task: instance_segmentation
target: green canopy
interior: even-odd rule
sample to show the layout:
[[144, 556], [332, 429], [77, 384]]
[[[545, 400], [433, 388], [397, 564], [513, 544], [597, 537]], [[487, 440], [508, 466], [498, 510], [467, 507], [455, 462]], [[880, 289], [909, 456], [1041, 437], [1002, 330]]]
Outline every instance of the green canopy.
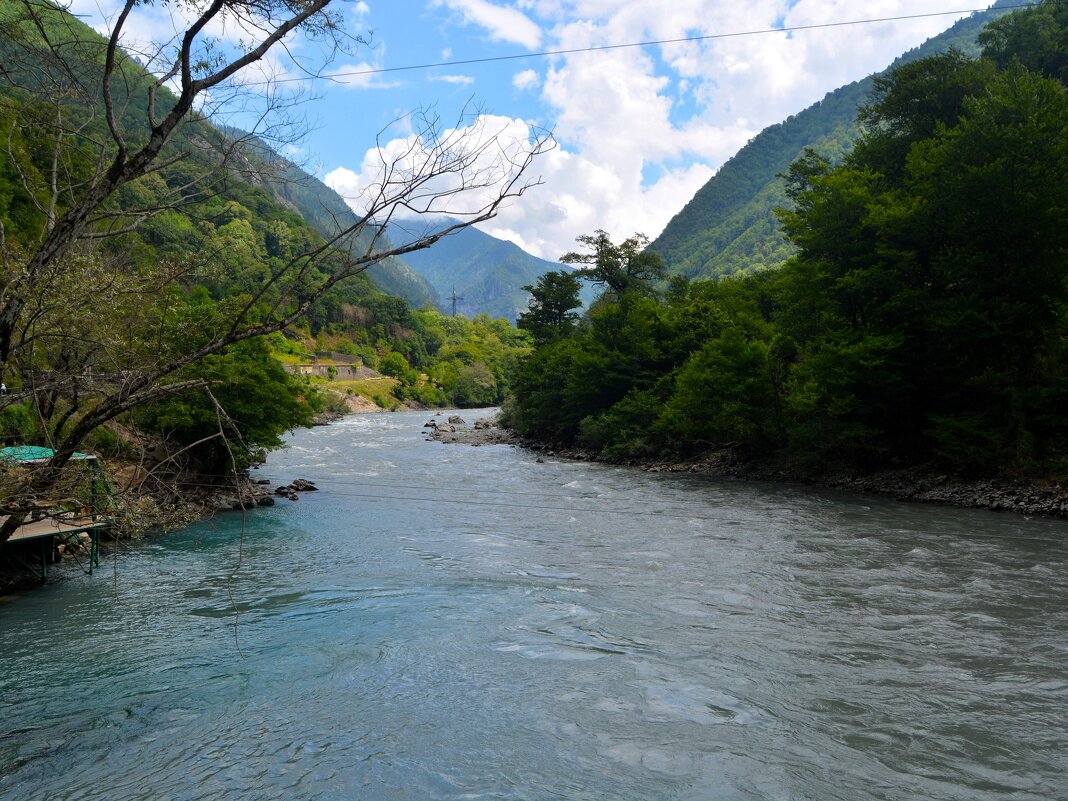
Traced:
[[[0, 461], [11, 461], [25, 463], [38, 463], [50, 461], [56, 453], [53, 449], [41, 446], [23, 445], [0, 449]], [[72, 455], [72, 460], [96, 460], [95, 456], [91, 454], [76, 453]]]

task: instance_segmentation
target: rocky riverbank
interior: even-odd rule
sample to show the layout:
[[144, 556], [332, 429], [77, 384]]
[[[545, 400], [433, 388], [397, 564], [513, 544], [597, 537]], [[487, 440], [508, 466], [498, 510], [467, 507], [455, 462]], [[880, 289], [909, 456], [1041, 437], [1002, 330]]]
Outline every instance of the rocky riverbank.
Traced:
[[[891, 496], [901, 500], [1055, 517], [1068, 519], [1068, 487], [1056, 482], [1038, 479], [993, 476], [980, 478], [956, 476], [926, 465], [917, 465], [865, 471], [841, 465], [828, 464], [821, 467], [781, 457], [742, 458], [732, 449], [720, 449], [686, 460], [626, 460], [618, 463], [653, 472], [687, 473], [731, 479], [805, 484], [860, 493]], [[563, 448], [523, 437], [500, 426], [496, 420], [479, 420], [474, 426], [462, 422], [430, 425], [428, 438], [436, 441], [471, 445], [506, 444], [524, 447], [546, 456], [588, 461], [601, 461], [596, 454], [576, 448]]]

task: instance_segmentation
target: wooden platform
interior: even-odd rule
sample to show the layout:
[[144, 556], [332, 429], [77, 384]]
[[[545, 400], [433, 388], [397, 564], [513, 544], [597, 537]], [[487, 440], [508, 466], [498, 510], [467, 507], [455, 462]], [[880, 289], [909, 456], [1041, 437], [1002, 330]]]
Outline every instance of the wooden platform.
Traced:
[[[90, 539], [87, 559], [83, 562], [76, 549], [68, 551], [87, 575], [91, 575], [99, 563], [100, 533], [110, 525], [107, 521], [94, 520], [90, 516], [67, 519], [44, 518], [20, 525], [2, 546], [36, 541], [40, 544], [39, 548], [28, 546], [13, 549], [9, 552], [14, 560], [38, 574], [43, 583], [47, 578], [48, 565], [54, 558], [55, 537], [62, 542], [82, 533], [87, 533]], [[0, 516], [0, 524], [7, 520], [9, 516]]]
[[[61, 520], [50, 518], [44, 518], [23, 524], [17, 528], [8, 541], [11, 542], [34, 539], [45, 537], [103, 530], [109, 523], [85, 517], [76, 518]], [[0, 516], [0, 524], [7, 520], [7, 516]]]

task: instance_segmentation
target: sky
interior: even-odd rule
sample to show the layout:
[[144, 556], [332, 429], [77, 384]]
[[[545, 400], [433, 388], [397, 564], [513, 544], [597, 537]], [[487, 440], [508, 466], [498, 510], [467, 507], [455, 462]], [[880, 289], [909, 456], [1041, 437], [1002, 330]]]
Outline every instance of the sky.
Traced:
[[[424, 110], [460, 131], [477, 115], [482, 131], [523, 143], [533, 129], [552, 130], [557, 147], [535, 159], [527, 175], [541, 182], [480, 228], [550, 260], [575, 247], [575, 237], [603, 228], [617, 241], [639, 231], [653, 239], [719, 167], [760, 130], [804, 109], [837, 87], [886, 68], [892, 60], [986, 3], [955, 0], [650, 0], [351, 0], [335, 4], [347, 31], [369, 41], [338, 55], [324, 69], [321, 48], [298, 37], [243, 77], [252, 91], [265, 74], [286, 79], [276, 90], [300, 93], [299, 117], [305, 122], [305, 136], [284, 146], [284, 152], [361, 209], [361, 193], [377, 175], [381, 152], [397, 152], [413, 133], [413, 111]], [[141, 6], [129, 23], [131, 49], [170, 37], [180, 28], [182, 4]], [[548, 51], [771, 30], [764, 34], [550, 56], [532, 55]], [[73, 10], [102, 31], [115, 13], [117, 0], [74, 0]], [[782, 28], [946, 11], [957, 13], [906, 20], [788, 32]], [[232, 47], [247, 33], [221, 27], [211, 32]], [[399, 67], [502, 57], [508, 59], [397, 71]], [[332, 77], [306, 80], [308, 68]]]

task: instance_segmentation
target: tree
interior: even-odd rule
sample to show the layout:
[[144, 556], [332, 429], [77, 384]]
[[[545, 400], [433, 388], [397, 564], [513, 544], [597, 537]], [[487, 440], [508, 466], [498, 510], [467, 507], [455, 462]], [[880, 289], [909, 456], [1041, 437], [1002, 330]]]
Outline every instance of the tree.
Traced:
[[528, 285], [521, 288], [531, 294], [527, 312], [521, 313], [517, 320], [517, 327], [530, 332], [536, 344], [542, 344], [570, 333], [579, 315], [573, 310], [581, 307], [579, 279], [574, 272], [561, 270], [548, 272], [538, 278], [536, 285]]
[[663, 278], [666, 268], [663, 258], [658, 254], [646, 249], [650, 241], [645, 235], [637, 233], [616, 246], [605, 231], [598, 229], [591, 235], [580, 235], [576, 240], [591, 251], [587, 253], [570, 252], [561, 256], [560, 261], [566, 264], [584, 264], [589, 266], [575, 270], [578, 276], [604, 287], [619, 296], [629, 290], [650, 291], [652, 282]]
[[[210, 123], [210, 114], [224, 114], [237, 101], [267, 122], [260, 133], [276, 140], [290, 130], [292, 100], [272, 86], [251, 95], [242, 74], [298, 35], [321, 46], [325, 66], [333, 55], [361, 45], [361, 38], [347, 34], [330, 0], [196, 0], [180, 4], [189, 22], [172, 41], [138, 55], [149, 71], [127, 53], [132, 14], [148, 1], [126, 0], [102, 38], [46, 0], [12, 0], [0, 18], [3, 96], [22, 113], [5, 116], [3, 170], [18, 175], [8, 206], [32, 207], [41, 224], [24, 226], [10, 239], [0, 229], [0, 374], [14, 390], [0, 405], [29, 404], [40, 419], [41, 438], [55, 449], [55, 457], [16, 488], [0, 488], [9, 501], [9, 516], [0, 529], [0, 543], [7, 539], [31, 507], [22, 500], [53, 487], [68, 460], [92, 431], [139, 406], [194, 387], [210, 393], [210, 379], [186, 376], [198, 363], [234, 344], [287, 328], [341, 283], [385, 259], [426, 247], [448, 234], [494, 216], [504, 200], [520, 196], [535, 182], [525, 176], [533, 158], [552, 145], [550, 136], [534, 132], [526, 142], [505, 142], [477, 116], [446, 130], [432, 114], [416, 113], [406, 152], [382, 158], [378, 184], [367, 188], [363, 213], [352, 223], [260, 264], [247, 291], [206, 305], [181, 302], [189, 276], [222, 275], [225, 247], [188, 258], [133, 265], [121, 244], [148, 221], [213, 195], [255, 161], [246, 137], [229, 135]], [[384, 228], [398, 213], [439, 213], [472, 196], [480, 199], [406, 242], [389, 243]], [[248, 32], [247, 43], [236, 48], [211, 37], [210, 31], [224, 23]], [[35, 157], [27, 161], [18, 150], [25, 141], [35, 144]]]
[[984, 56], [1003, 68], [1016, 60], [1028, 69], [1068, 84], [1068, 6], [1057, 0], [1044, 0], [1037, 6], [1014, 12], [989, 23], [979, 37]]

